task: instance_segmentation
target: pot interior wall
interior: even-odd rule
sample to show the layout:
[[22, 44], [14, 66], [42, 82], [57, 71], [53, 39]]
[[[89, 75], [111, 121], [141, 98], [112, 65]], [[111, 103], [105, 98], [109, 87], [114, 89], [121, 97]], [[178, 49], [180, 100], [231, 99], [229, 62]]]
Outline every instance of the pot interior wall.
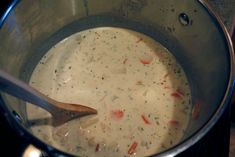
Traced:
[[[172, 52], [182, 66], [185, 71], [190, 83], [193, 100], [193, 104], [201, 104], [200, 115], [195, 119], [191, 119], [184, 138], [191, 136], [203, 126], [217, 110], [222, 100], [228, 85], [230, 66], [230, 59], [229, 52], [225, 38], [221, 29], [218, 24], [197, 1], [153, 0], [104, 0], [100, 1], [94, 0], [66, 0], [56, 0], [44, 1], [36, 0], [34, 1], [26, 0], [20, 2], [10, 14], [0, 31], [0, 67], [15, 76], [27, 82], [33, 70], [40, 59], [45, 53], [49, 49], [56, 43], [66, 37], [76, 32], [89, 28], [101, 26], [111, 26], [129, 28], [148, 35], [160, 42]], [[25, 103], [6, 95], [2, 94], [3, 99], [9, 110], [18, 113], [23, 120], [22, 126], [27, 128], [27, 116], [25, 113]]]

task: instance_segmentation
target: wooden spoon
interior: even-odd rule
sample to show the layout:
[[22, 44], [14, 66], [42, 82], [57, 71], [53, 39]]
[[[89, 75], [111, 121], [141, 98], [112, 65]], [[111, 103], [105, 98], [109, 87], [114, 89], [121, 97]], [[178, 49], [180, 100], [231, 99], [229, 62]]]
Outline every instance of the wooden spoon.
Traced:
[[48, 111], [52, 115], [53, 125], [59, 125], [64, 123], [75, 118], [76, 118], [92, 114], [96, 114], [98, 112], [95, 109], [78, 104], [74, 104], [59, 102], [41, 93], [35, 89], [34, 89], [25, 83], [17, 79], [5, 72], [1, 70], [0, 71], [0, 90], [1, 90], [11, 95], [28, 102], [36, 105]]

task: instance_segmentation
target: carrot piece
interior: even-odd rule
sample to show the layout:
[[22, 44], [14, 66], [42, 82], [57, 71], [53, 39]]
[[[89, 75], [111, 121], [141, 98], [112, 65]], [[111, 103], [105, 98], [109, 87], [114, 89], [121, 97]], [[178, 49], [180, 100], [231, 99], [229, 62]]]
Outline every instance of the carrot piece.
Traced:
[[146, 64], [150, 64], [151, 62], [151, 60], [144, 59], [140, 59], [140, 62], [145, 65]]
[[97, 144], [95, 150], [95, 152], [98, 152], [100, 150], [99, 147], [101, 145]]
[[134, 141], [128, 151], [129, 156], [130, 155], [133, 155], [138, 145], [138, 144], [135, 140], [135, 143]]
[[180, 121], [175, 120], [171, 120], [168, 122], [171, 126], [176, 127], [178, 127], [180, 123], [178, 122]]
[[199, 115], [201, 108], [201, 103], [200, 102], [196, 102], [193, 107], [192, 112], [192, 119], [196, 120], [199, 116]]
[[143, 54], [142, 57], [141, 55], [139, 59], [140, 63], [145, 64], [143, 65], [150, 64], [152, 62], [154, 57], [150, 54], [145, 54], [147, 53]]
[[177, 92], [173, 92], [172, 94], [171, 92], [171, 96], [178, 99], [182, 99], [182, 95]]
[[113, 110], [111, 111], [111, 115], [114, 119], [118, 120], [121, 120], [124, 116], [124, 112], [121, 110]]
[[145, 115], [142, 114], [141, 116], [143, 121], [144, 121], [145, 124], [150, 124], [150, 122]]

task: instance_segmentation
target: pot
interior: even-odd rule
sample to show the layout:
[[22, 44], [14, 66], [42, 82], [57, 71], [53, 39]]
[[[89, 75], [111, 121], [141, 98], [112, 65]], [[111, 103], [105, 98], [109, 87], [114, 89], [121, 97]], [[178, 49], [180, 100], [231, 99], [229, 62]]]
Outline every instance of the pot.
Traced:
[[[159, 0], [78, 0], [56, 0], [44, 1], [36, 0], [32, 1], [28, 0], [14, 1], [5, 15], [1, 20], [0, 39], [0, 68], [20, 79], [28, 82], [33, 70], [41, 58], [53, 45], [72, 34], [86, 29], [101, 26], [115, 26], [132, 29], [145, 34], [155, 39], [170, 50], [184, 69], [190, 83], [193, 107], [192, 114], [194, 114], [190, 120], [188, 127], [183, 138], [179, 144], [165, 151], [158, 154], [153, 154], [153, 156], [174, 156], [184, 151], [192, 146], [200, 140], [216, 123], [228, 106], [233, 87], [234, 75], [234, 57], [232, 45], [227, 31], [217, 15], [213, 13], [209, 6], [204, 1], [198, 0], [191, 1]], [[69, 155], [68, 153], [59, 150], [37, 138], [30, 130], [25, 107], [25, 103], [7, 95], [1, 93], [1, 107], [8, 122], [21, 136], [29, 141], [52, 156]]]

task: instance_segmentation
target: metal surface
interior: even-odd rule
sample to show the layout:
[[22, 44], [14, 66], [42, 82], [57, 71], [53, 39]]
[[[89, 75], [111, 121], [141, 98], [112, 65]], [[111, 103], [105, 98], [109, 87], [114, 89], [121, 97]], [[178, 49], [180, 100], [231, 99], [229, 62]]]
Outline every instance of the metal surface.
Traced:
[[213, 10], [219, 14], [221, 19], [228, 30], [229, 30], [230, 34], [231, 35], [232, 35], [235, 17], [235, 1], [233, 0], [206, 0], [204, 1], [208, 1], [210, 5], [211, 5]]
[[[224, 26], [218, 18], [204, 2], [193, 1], [157, 0], [117, 0], [113, 1], [107, 0], [100, 1], [92, 0], [69, 0], [65, 2], [61, 0], [51, 1], [30, 1], [25, 0], [20, 2], [9, 16], [5, 23], [0, 31], [0, 67], [12, 74], [27, 81], [31, 73], [37, 62], [42, 56], [51, 46], [65, 37], [73, 33], [87, 28], [106, 25], [124, 27], [132, 29], [146, 34], [159, 41], [171, 51], [182, 65], [190, 81], [193, 95], [193, 104], [200, 100], [202, 107], [198, 120], [191, 120], [183, 142], [172, 149], [156, 156], [173, 156], [183, 151], [191, 146], [204, 136], [217, 121], [227, 106], [233, 88], [234, 72], [234, 58], [230, 39]], [[26, 134], [37, 146], [54, 154], [54, 148], [46, 145], [31, 135], [27, 127], [27, 118], [23, 108], [19, 108], [18, 101], [10, 97], [3, 95], [5, 104], [3, 107], [9, 120], [22, 134]], [[22, 124], [17, 123], [10, 111], [15, 110], [23, 120]], [[180, 22], [179, 15], [184, 15], [185, 18]], [[182, 23], [185, 19], [186, 25]]]
[[1, 15], [0, 22], [0, 29], [1, 27], [8, 15], [12, 10], [18, 2], [20, 0], [15, 0], [13, 1], [12, 1], [11, 5], [10, 5], [2, 16]]

